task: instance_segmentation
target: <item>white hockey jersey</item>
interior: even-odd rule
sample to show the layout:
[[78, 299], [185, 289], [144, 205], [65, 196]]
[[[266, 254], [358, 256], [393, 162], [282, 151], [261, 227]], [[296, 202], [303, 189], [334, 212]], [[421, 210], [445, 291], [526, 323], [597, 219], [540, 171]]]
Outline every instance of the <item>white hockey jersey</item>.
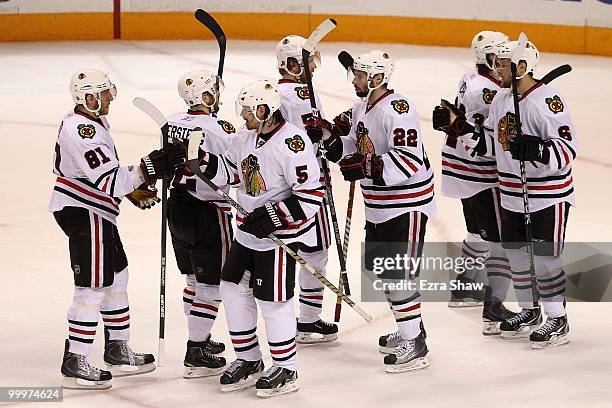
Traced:
[[[498, 186], [498, 178], [496, 162], [494, 157], [472, 156], [456, 138], [447, 136], [442, 148], [442, 167], [441, 192], [444, 196], [463, 199], [471, 197], [484, 190]], [[459, 83], [456, 105], [465, 112], [467, 120], [482, 125], [489, 114], [489, 107], [500, 88], [499, 82], [490, 76], [476, 72], [465, 74]]]
[[341, 138], [343, 143], [342, 157], [358, 151], [363, 154], [374, 153], [382, 156], [384, 164], [383, 177], [384, 185], [375, 185], [371, 179], [363, 179], [360, 183], [364, 199], [366, 220], [373, 223], [382, 223], [410, 211], [418, 211], [430, 216], [435, 214], [433, 173], [423, 146], [418, 114], [413, 104], [402, 95], [389, 90], [370, 106], [366, 110], [367, 101], [359, 101], [352, 108], [353, 123], [349, 136]]
[[[278, 88], [281, 95], [282, 104], [281, 105], [281, 112], [286, 121], [305, 131], [303, 120], [312, 113], [312, 108], [310, 104], [310, 97], [307, 85], [298, 83], [297, 81], [288, 79], [281, 79], [278, 83]], [[321, 239], [323, 246], [328, 247], [330, 244], [330, 227], [329, 220], [325, 206], [321, 206], [317, 216], [318, 227], [321, 234]], [[321, 118], [325, 118], [321, 101], [315, 93], [315, 99], [316, 105], [320, 112]], [[321, 174], [320, 179], [320, 183], [325, 183], [325, 178], [320, 157], [317, 157]], [[316, 155], [318, 144], [313, 146]]]
[[[168, 136], [187, 143], [191, 130], [197, 127], [201, 128], [204, 136], [201, 145], [201, 149], [207, 152], [215, 154], [223, 154], [236, 139], [236, 130], [232, 124], [200, 111], [188, 111], [187, 113], [183, 112], [175, 113], [168, 118]], [[185, 174], [184, 169], [179, 167], [171, 183], [171, 188], [178, 188], [187, 190], [191, 195], [200, 200], [212, 202], [219, 208], [225, 211], [230, 211], [231, 207], [214, 191], [199, 178], [191, 174]], [[229, 185], [226, 180], [218, 185], [226, 194], [229, 190]], [[237, 179], [230, 182], [238, 182]]]
[[[563, 97], [551, 87], [540, 82], [520, 97], [519, 104], [522, 129], [523, 134], [537, 136], [546, 141], [544, 148], [549, 159], [547, 164], [531, 162], [525, 162], [530, 211], [535, 212], [564, 201], [575, 206], [573, 179], [571, 162], [575, 159], [578, 145], [574, 126]], [[524, 210], [522, 196], [522, 186], [520, 178], [520, 161], [512, 159], [507, 142], [516, 135], [516, 125], [512, 92], [508, 89], [503, 89], [496, 96], [491, 106], [489, 116], [484, 125], [486, 135], [482, 141], [487, 148], [480, 150], [486, 155], [495, 154], [498, 168], [502, 206], [508, 210], [522, 213]]]
[[68, 206], [85, 208], [115, 224], [120, 211], [119, 206], [122, 198], [134, 190], [138, 183], [134, 172], [130, 171], [130, 166], [120, 166], [118, 157], [114, 143], [109, 131], [100, 119], [72, 109], [65, 117], [61, 123], [55, 149], [53, 172], [58, 176], [53, 191], [48, 208], [51, 212], [58, 211]]
[[[285, 121], [272, 132], [262, 137], [254, 130], [248, 130], [244, 127], [239, 129], [235, 140], [224, 155], [209, 155], [209, 163], [203, 170], [216, 160], [216, 175], [211, 179], [215, 184], [226, 183], [238, 177], [240, 181], [236, 195], [238, 203], [249, 212], [268, 203], [276, 203], [283, 202], [283, 210], [289, 214], [291, 223], [285, 228], [277, 230], [274, 234], [286, 243], [299, 242], [311, 247], [316, 245], [317, 241], [314, 215], [319, 211], [324, 195], [324, 189], [319, 180], [320, 174], [318, 165], [311, 142], [304, 131]], [[249, 248], [260, 251], [274, 249], [277, 245], [269, 238], [260, 239], [239, 229], [236, 233], [236, 241]], [[236, 218], [238, 227], [243, 222], [243, 218], [239, 213]]]

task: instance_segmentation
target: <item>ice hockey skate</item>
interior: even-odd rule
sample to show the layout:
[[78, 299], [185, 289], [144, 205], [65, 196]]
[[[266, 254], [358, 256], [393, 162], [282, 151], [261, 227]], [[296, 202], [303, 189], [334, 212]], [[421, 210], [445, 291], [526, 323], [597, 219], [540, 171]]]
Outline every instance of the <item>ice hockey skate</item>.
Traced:
[[513, 317], [503, 321], [500, 325], [501, 337], [505, 339], [516, 339], [528, 337], [535, 328], [542, 322], [542, 318], [540, 308], [538, 307], [534, 309], [524, 309]]
[[257, 396], [263, 398], [267, 398], [297, 391], [299, 388], [297, 381], [298, 376], [296, 371], [293, 371], [282, 367], [272, 366], [260, 377], [256, 384], [257, 392]]
[[222, 373], [226, 363], [225, 358], [216, 356], [206, 351], [207, 341], [203, 342], [198, 342], [188, 341], [184, 362], [185, 367], [183, 377], [187, 379], [214, 376]]
[[326, 322], [322, 320], [311, 323], [297, 323], [297, 332], [296, 341], [301, 344], [327, 343], [337, 340], [338, 336], [338, 328], [336, 324]]
[[[398, 331], [384, 335], [379, 337], [379, 352], [383, 354], [392, 354], [399, 345], [402, 339]], [[424, 326], [422, 320], [420, 323], [420, 329], [424, 339], [426, 340], [427, 334]]]
[[112, 375], [109, 371], [99, 369], [90, 365], [86, 356], [69, 352], [69, 341], [66, 339], [61, 371], [63, 378], [62, 383], [62, 387], [68, 389], [87, 389], [96, 390], [109, 389], [112, 385], [110, 382]]
[[462, 275], [458, 275], [456, 284], [461, 285], [459, 288], [451, 290], [451, 299], [448, 304], [448, 308], [455, 308], [474, 307], [483, 305], [484, 301], [484, 290], [470, 288], [475, 284], [475, 281]]
[[499, 327], [502, 322], [512, 318], [518, 314], [505, 308], [503, 302], [496, 298], [492, 298], [485, 300], [482, 315], [483, 325], [482, 334], [486, 336], [494, 335], [498, 335], [502, 332]]
[[547, 318], [546, 322], [539, 328], [533, 331], [530, 336], [531, 346], [534, 349], [543, 349], [550, 348], [569, 343], [569, 326], [567, 320], [567, 316], [562, 316], [557, 318]]
[[393, 353], [384, 357], [385, 371], [390, 374], [416, 370], [418, 370], [426, 367], [430, 364], [427, 357], [428, 350], [425, 339], [425, 335], [422, 331], [416, 338], [408, 340], [402, 339]]
[[150, 354], [136, 353], [129, 346], [127, 341], [121, 340], [109, 340], [109, 332], [105, 329], [105, 343], [104, 360], [107, 366], [108, 370], [112, 373], [114, 377], [119, 377], [145, 374], [154, 371], [156, 368], [154, 355]]
[[225, 350], [225, 344], [221, 342], [219, 342], [212, 340], [210, 333], [205, 341], [206, 344], [204, 350], [210, 354], [215, 355], [223, 353]]
[[253, 387], [261, 375], [264, 370], [264, 365], [261, 360], [253, 361], [248, 361], [241, 359], [237, 359], [231, 363], [229, 367], [225, 371], [220, 378], [221, 390], [223, 392], [230, 392], [242, 390], [248, 388]]

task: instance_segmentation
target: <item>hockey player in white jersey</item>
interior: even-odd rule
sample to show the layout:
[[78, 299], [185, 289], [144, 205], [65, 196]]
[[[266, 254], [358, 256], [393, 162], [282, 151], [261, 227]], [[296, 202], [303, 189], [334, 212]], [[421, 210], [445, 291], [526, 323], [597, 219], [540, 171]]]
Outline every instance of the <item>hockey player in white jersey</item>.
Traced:
[[[500, 197], [495, 157], [472, 156], [457, 139], [454, 135], [450, 134], [445, 138], [442, 150], [442, 182], [441, 191], [444, 196], [461, 199], [467, 235], [462, 244], [462, 256], [467, 259], [484, 261], [471, 265], [485, 265], [488, 285], [484, 291], [459, 289], [451, 291], [451, 300], [448, 307], [463, 307], [480, 305], [484, 301], [483, 316], [483, 335], [500, 334], [498, 326], [500, 322], [515, 315], [505, 308], [503, 304], [511, 279], [509, 262], [500, 244]], [[506, 35], [496, 31], [481, 31], [474, 36], [471, 47], [476, 62], [476, 70], [465, 74], [459, 83], [455, 106], [464, 112], [466, 117], [481, 125], [488, 116], [490, 104], [500, 88], [499, 79], [494, 70], [494, 60], [496, 47], [509, 39]], [[473, 267], [457, 277], [459, 281], [467, 286], [486, 272], [480, 267]], [[448, 115], [443, 108], [436, 108], [433, 115], [434, 129], [438, 128], [439, 114]]]
[[[256, 378], [261, 376], [255, 384], [258, 396], [267, 397], [297, 391], [296, 337], [296, 321], [293, 298], [296, 261], [266, 236], [273, 233], [295, 250], [301, 244], [316, 245], [316, 214], [319, 210], [325, 192], [319, 180], [320, 173], [313, 147], [305, 132], [286, 121], [281, 112], [281, 95], [272, 82], [262, 79], [242, 89], [236, 102], [237, 112], [245, 121], [245, 126], [238, 129], [236, 140], [222, 156], [202, 151], [201, 168], [216, 184], [226, 184], [238, 177], [237, 202], [250, 213], [246, 218], [237, 215], [237, 233], [222, 271], [220, 290], [231, 338], [237, 358], [221, 377], [222, 391], [232, 391], [252, 386]], [[261, 375], [264, 367], [257, 337], [257, 305], [262, 310], [273, 365]]]
[[[516, 73], [521, 122], [522, 137], [516, 137], [516, 121], [511, 84], [512, 79], [510, 59], [519, 42], [511, 41], [497, 47], [496, 67], [503, 89], [499, 92], [492, 103], [489, 116], [482, 127], [475, 125], [450, 106], [449, 129], [455, 132], [464, 144], [477, 155], [495, 155], [499, 174], [502, 210], [502, 241], [510, 260], [514, 286], [522, 311], [514, 317], [504, 321], [500, 326], [502, 338], [530, 337], [533, 348], [545, 348], [567, 343], [569, 330], [565, 307], [565, 276], [561, 259], [569, 208], [575, 204], [571, 162], [576, 158], [577, 142], [575, 130], [564, 98], [552, 87], [534, 79], [533, 74], [539, 60], [539, 52], [533, 43], [529, 42], [520, 57]], [[534, 265], [537, 287], [533, 289], [534, 279], [531, 275], [524, 219], [524, 206], [519, 161], [525, 165], [534, 254]], [[547, 319], [545, 323], [538, 327], [542, 320], [538, 299], [533, 299], [533, 292], [541, 298]]]
[[[109, 388], [112, 376], [123, 376], [147, 373], [155, 369], [153, 354], [134, 353], [128, 344], [130, 329], [130, 317], [127, 290], [128, 275], [127, 260], [116, 225], [121, 199], [126, 196], [140, 208], [149, 208], [156, 200], [154, 185], [156, 180], [171, 175], [185, 157], [180, 146], [172, 145], [164, 149], [153, 151], [136, 166], [120, 166], [115, 146], [105, 117], [108, 113], [111, 101], [116, 97], [116, 89], [106, 74], [94, 69], [84, 69], [76, 72], [71, 78], [70, 89], [75, 105], [62, 121], [55, 147], [54, 172], [57, 176], [49, 206], [58, 224], [69, 239], [70, 262], [75, 284], [73, 303], [67, 312], [68, 332], [61, 369], [64, 388], [101, 389]], [[87, 359], [96, 333], [100, 313], [103, 319], [105, 338], [104, 359], [109, 371], [99, 369], [90, 365]]]
[[[212, 341], [210, 333], [218, 312], [221, 300], [219, 292], [221, 269], [229, 251], [233, 237], [231, 207], [202, 181], [192, 174], [186, 165], [177, 169], [171, 184], [168, 206], [168, 223], [179, 271], [186, 277], [186, 286], [183, 292], [183, 304], [188, 323], [188, 338], [184, 364], [184, 378], [205, 377], [221, 373], [225, 365], [225, 358], [216, 355], [225, 351], [225, 344]], [[223, 85], [222, 80], [208, 70], [192, 70], [179, 77], [178, 94], [184, 100], [188, 108], [187, 112], [178, 112], [168, 118], [168, 134], [170, 138], [186, 143], [193, 128], [201, 128], [204, 134], [201, 149], [214, 154], [223, 154], [234, 141], [235, 129], [230, 123], [216, 117]], [[219, 183], [220, 188], [229, 192], [229, 183]]]
[[[309, 92], [306, 82], [306, 68], [313, 74], [320, 60], [318, 51], [312, 53], [308, 67], [303, 67], [302, 56], [303, 46], [306, 40], [302, 37], [297, 35], [289, 35], [280, 40], [276, 47], [277, 67], [282, 77], [277, 84], [282, 100], [281, 111], [286, 121], [304, 130], [304, 121], [311, 116], [312, 111]], [[297, 342], [304, 343], [327, 342], [336, 340], [338, 335], [338, 329], [337, 325], [323, 321], [320, 317], [323, 302], [324, 286], [308, 271], [302, 266], [299, 272], [298, 279], [300, 290], [299, 298], [300, 310], [297, 327]], [[331, 241], [330, 224], [325, 204], [316, 215], [317, 244], [314, 248], [303, 245], [298, 254], [325, 276], [328, 257], [328, 249]], [[316, 105], [324, 118], [320, 99], [315, 95]], [[324, 172], [320, 166], [322, 183], [326, 183]], [[319, 140], [311, 140], [316, 151]]]
[[[332, 135], [324, 141], [330, 161], [338, 161], [345, 180], [350, 181], [360, 180], [365, 205], [366, 231], [366, 245], [390, 247], [389, 243], [400, 241], [403, 253], [415, 258], [421, 256], [427, 219], [435, 213], [433, 173], [423, 146], [418, 115], [414, 105], [403, 96], [388, 88], [388, 84], [394, 69], [394, 62], [388, 52], [374, 50], [355, 58], [353, 67], [354, 77], [353, 82], [357, 96], [363, 98], [352, 107], [353, 125], [347, 138]], [[419, 369], [429, 365], [427, 357], [426, 334], [421, 320], [420, 303], [420, 292], [413, 290], [391, 291], [386, 292], [387, 299], [397, 322], [398, 332], [383, 336], [379, 340], [380, 350], [388, 354], [384, 359], [386, 371], [391, 373]], [[402, 270], [400, 279], [413, 279], [420, 274], [418, 270]], [[366, 253], [366, 265], [370, 256]]]

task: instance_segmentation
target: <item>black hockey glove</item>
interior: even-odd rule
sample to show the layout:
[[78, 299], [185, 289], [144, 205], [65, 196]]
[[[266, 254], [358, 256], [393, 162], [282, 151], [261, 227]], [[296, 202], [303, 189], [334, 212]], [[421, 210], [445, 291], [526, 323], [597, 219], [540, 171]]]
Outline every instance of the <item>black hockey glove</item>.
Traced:
[[447, 109], [440, 106], [436, 106], [433, 111], [432, 116], [432, 121], [434, 130], [445, 132], [447, 131], [450, 125], [450, 111]]
[[166, 147], [159, 150], [154, 150], [146, 156], [141, 159], [140, 167], [147, 184], [151, 184], [160, 179], [173, 175], [176, 168], [184, 162], [185, 158], [185, 153], [182, 147], [176, 144], [171, 144]]
[[132, 192], [127, 195], [126, 194], [126, 198], [137, 207], [143, 210], [149, 209], [161, 201], [157, 196], [157, 190], [154, 186], [150, 186], [144, 183]]
[[339, 163], [341, 171], [345, 180], [348, 181], [355, 181], [367, 178], [372, 179], [376, 185], [380, 185], [384, 184], [382, 179], [383, 175], [383, 170], [384, 164], [381, 156], [374, 154], [370, 154], [364, 155], [360, 153], [354, 153], [343, 158]]
[[545, 164], [549, 164], [550, 153], [546, 146], [546, 142], [539, 137], [530, 135], [523, 135], [520, 137], [515, 137], [508, 142], [511, 155], [514, 160], [539, 162]]
[[259, 238], [264, 238], [279, 229], [287, 226], [288, 222], [283, 211], [278, 208], [278, 205], [274, 205], [270, 202], [265, 205], [257, 208], [247, 216], [243, 223], [239, 228], [242, 230]]
[[303, 121], [305, 128], [306, 132], [313, 144], [319, 143], [321, 140], [325, 140], [329, 138], [332, 134], [332, 124], [324, 119], [316, 117], [310, 114], [303, 117]]

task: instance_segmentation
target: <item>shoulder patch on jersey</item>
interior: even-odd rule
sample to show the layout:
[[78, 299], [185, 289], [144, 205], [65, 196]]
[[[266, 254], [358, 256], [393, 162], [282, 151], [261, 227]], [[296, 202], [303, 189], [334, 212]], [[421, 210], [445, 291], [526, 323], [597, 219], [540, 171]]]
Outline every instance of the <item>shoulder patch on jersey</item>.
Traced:
[[401, 100], [395, 100], [391, 101], [391, 105], [393, 106], [394, 110], [400, 114], [401, 114], [405, 113], [409, 111], [409, 106], [408, 102], [404, 99], [399, 99]]
[[236, 132], [236, 130], [234, 126], [230, 123], [226, 121], [222, 120], [218, 120], [217, 122], [226, 133], [231, 134]]
[[509, 150], [509, 141], [513, 139], [517, 135], [516, 118], [514, 113], [508, 112], [501, 118], [498, 123], [498, 141], [502, 144], [504, 152]]
[[305, 147], [305, 143], [301, 136], [300, 135], [296, 135], [291, 138], [286, 138], [285, 140], [285, 144], [287, 145], [290, 150], [296, 153], [302, 151], [304, 151]]
[[93, 138], [96, 133], [96, 131], [95, 127], [91, 124], [79, 124], [77, 127], [78, 133], [81, 138], [85, 139], [89, 139]]
[[260, 172], [260, 166], [258, 162], [258, 159], [255, 155], [251, 154], [241, 162], [241, 167], [246, 193], [252, 196], [258, 196], [262, 191], [266, 191], [266, 184]]
[[485, 103], [486, 104], [491, 104], [493, 100], [493, 99], [497, 93], [497, 91], [486, 88], [484, 88], [483, 91], [483, 100]]
[[365, 126], [362, 121], [359, 121], [357, 125], [356, 131], [357, 141], [357, 149], [358, 153], [360, 153], [364, 155], [369, 154], [374, 154], [375, 150], [374, 146], [369, 136], [369, 131]]
[[295, 90], [297, 95], [300, 99], [305, 100], [310, 99], [309, 90], [307, 86], [301, 86], [299, 87], [295, 87]]
[[559, 96], [555, 95], [551, 98], [546, 98], [545, 100], [548, 106], [549, 110], [555, 114], [562, 112], [563, 112], [564, 106]]

